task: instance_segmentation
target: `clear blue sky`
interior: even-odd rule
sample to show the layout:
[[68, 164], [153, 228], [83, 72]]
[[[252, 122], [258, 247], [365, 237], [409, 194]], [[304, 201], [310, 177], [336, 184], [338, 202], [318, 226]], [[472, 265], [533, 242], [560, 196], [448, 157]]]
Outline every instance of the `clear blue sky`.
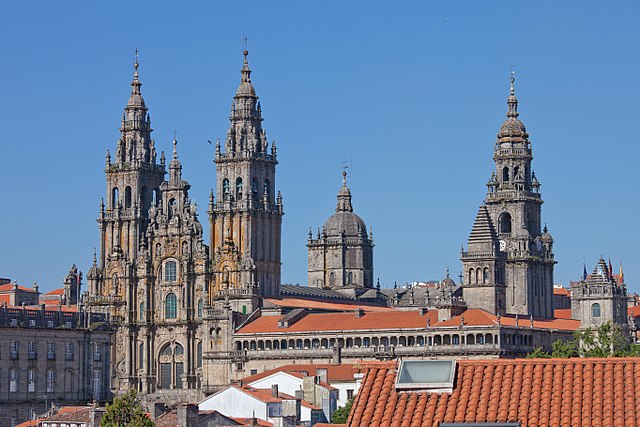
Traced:
[[535, 171], [542, 184], [543, 217], [555, 239], [556, 283], [579, 279], [584, 259], [590, 271], [601, 254], [616, 266], [622, 260], [630, 289], [640, 291], [638, 162], [640, 158], [638, 126], [640, 89], [640, 5], [637, 1], [443, 2], [310, 2], [10, 1], [0, 8], [0, 103], [2, 182], [0, 189], [0, 275], [30, 286], [36, 280], [46, 291], [60, 286], [72, 262], [87, 272], [98, 239], [97, 218], [100, 199], [105, 192], [104, 163], [106, 149], [114, 151], [122, 110], [129, 96], [134, 45], [140, 49], [142, 92], [149, 108], [157, 146], [170, 153], [173, 130], [178, 132], [180, 158], [206, 231], [208, 194], [215, 181], [213, 149], [205, 140], [225, 137], [232, 97], [240, 79], [243, 31], [248, 36], [253, 82], [261, 99], [268, 139], [277, 139], [279, 162], [276, 186], [283, 192], [286, 213], [283, 225], [283, 282], [306, 284], [306, 241], [309, 224], [315, 229], [334, 211], [342, 158], [352, 160], [352, 188], [355, 209], [375, 231], [375, 274], [385, 286], [411, 281], [443, 278], [447, 266], [455, 276], [460, 269], [459, 250], [466, 241], [492, 169], [493, 144], [507, 107], [509, 63], [514, 62], [521, 117], [532, 139]]

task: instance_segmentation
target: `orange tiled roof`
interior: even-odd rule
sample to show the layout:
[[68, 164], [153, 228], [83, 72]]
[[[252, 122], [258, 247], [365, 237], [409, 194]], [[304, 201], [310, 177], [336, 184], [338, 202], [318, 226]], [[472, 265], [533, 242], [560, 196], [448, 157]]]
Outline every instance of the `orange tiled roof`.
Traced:
[[640, 316], [640, 305], [636, 305], [634, 306], [629, 306], [628, 309], [628, 315], [635, 318]]
[[380, 312], [366, 312], [361, 318], [356, 318], [354, 313], [314, 313], [308, 314], [287, 328], [278, 328], [278, 322], [283, 316], [262, 316], [241, 328], [237, 333], [294, 332], [315, 331], [366, 330], [408, 328], [425, 328], [428, 317], [433, 325], [437, 320], [437, 311], [428, 311], [426, 315], [422, 315], [417, 311], [408, 311], [392, 310]]
[[295, 308], [323, 309], [341, 311], [353, 310], [360, 307], [366, 311], [391, 311], [395, 309], [388, 307], [365, 302], [346, 302], [342, 303], [338, 302], [330, 302], [310, 300], [299, 298], [284, 298], [280, 299], [268, 298], [264, 300], [276, 306], [282, 307]]
[[554, 310], [554, 314], [555, 318], [560, 319], [571, 319], [572, 317], [571, 310], [570, 308], [568, 309], [556, 309]]
[[342, 364], [338, 365], [326, 364], [292, 364], [269, 370], [243, 378], [243, 383], [248, 384], [257, 381], [277, 372], [281, 372], [305, 374], [312, 376], [317, 375], [317, 369], [327, 369], [327, 378], [329, 383], [333, 382], [348, 381], [354, 381], [354, 374], [361, 371], [361, 369], [352, 364]]
[[[228, 417], [229, 418], [244, 426], [250, 426], [254, 425], [254, 419], [250, 418]], [[259, 418], [255, 418], [255, 425], [262, 427], [271, 427], [274, 425], [270, 422], [266, 421]]]
[[570, 292], [567, 288], [561, 287], [554, 287], [554, 295], [560, 295], [569, 297], [571, 296]]
[[[0, 292], [5, 291], [10, 291], [14, 289], [14, 284], [12, 283], [7, 283], [9, 284], [0, 285]], [[35, 292], [33, 289], [24, 287], [22, 286], [18, 286], [18, 290], [24, 291], [27, 292]]]
[[452, 393], [430, 393], [415, 391], [395, 391], [396, 366], [393, 362], [371, 365], [367, 370], [347, 423], [351, 427], [375, 425], [388, 427], [403, 426], [436, 426], [440, 423], [490, 423], [521, 422], [523, 426], [640, 426], [640, 358], [576, 359], [458, 360], [455, 383]]
[[46, 419], [42, 418], [38, 419], [26, 421], [15, 426], [16, 427], [39, 427], [41, 426], [43, 421], [46, 421]]
[[[464, 325], [469, 326], [489, 326], [496, 325], [498, 321], [497, 316], [480, 309], [470, 309], [459, 315], [455, 316], [445, 321], [437, 323], [433, 326], [459, 326], [462, 322], [462, 316], [464, 316]], [[579, 320], [559, 318], [533, 318], [533, 328], [565, 330], [577, 330], [580, 324]], [[516, 316], [500, 316], [500, 324], [504, 326], [516, 326]], [[518, 318], [518, 326], [522, 327], [526, 327], [530, 326], [530, 318], [524, 317]]]

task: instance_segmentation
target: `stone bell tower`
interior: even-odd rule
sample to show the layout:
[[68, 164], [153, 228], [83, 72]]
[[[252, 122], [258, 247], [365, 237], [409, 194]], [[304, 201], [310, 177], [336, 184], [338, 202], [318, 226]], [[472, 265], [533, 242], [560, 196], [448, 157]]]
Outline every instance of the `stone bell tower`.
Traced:
[[548, 317], [553, 317], [553, 271], [555, 262], [552, 250], [553, 240], [547, 229], [541, 230], [541, 206], [543, 202], [540, 193], [540, 185], [531, 167], [533, 156], [528, 134], [523, 123], [518, 119], [517, 102], [512, 75], [510, 82], [507, 117], [500, 129], [494, 149], [495, 170], [487, 184], [488, 192], [478, 214], [469, 239], [469, 250], [461, 254], [465, 273], [464, 286], [464, 297], [470, 308], [484, 308], [490, 312]]
[[283, 213], [282, 197], [275, 189], [275, 173], [277, 162], [275, 141], [269, 149], [266, 133], [262, 126], [262, 110], [251, 81], [251, 72], [247, 59], [248, 53], [245, 49], [240, 85], [232, 102], [229, 127], [223, 151], [218, 140], [215, 151], [217, 201], [211, 193], [209, 209], [210, 228], [211, 232], [212, 284], [211, 299], [218, 300], [228, 298], [233, 310], [248, 314], [254, 307], [258, 296], [279, 296], [281, 269], [281, 225]]
[[157, 164], [155, 144], [151, 137], [151, 120], [140, 90], [141, 85], [138, 74], [138, 64], [136, 52], [131, 94], [123, 113], [120, 130], [121, 135], [117, 143], [114, 159], [107, 150], [105, 170], [106, 176], [106, 203], [101, 201], [98, 222], [100, 233], [99, 263], [92, 268], [88, 277], [90, 294], [94, 307], [102, 306], [106, 311], [111, 305], [112, 314], [123, 316], [118, 310], [125, 305], [126, 291], [134, 284], [134, 264], [138, 254], [139, 246], [145, 235], [149, 223], [148, 211], [160, 196], [159, 188], [164, 179], [165, 171], [164, 155]]

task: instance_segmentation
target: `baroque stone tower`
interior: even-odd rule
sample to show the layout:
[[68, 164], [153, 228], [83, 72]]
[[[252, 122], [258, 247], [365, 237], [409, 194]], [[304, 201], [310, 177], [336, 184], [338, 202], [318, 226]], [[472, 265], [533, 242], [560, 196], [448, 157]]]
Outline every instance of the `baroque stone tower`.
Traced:
[[149, 114], [140, 90], [141, 84], [138, 77], [138, 63], [136, 59], [130, 98], [125, 106], [120, 129], [121, 135], [117, 143], [115, 158], [107, 151], [105, 171], [106, 175], [106, 205], [101, 201], [98, 222], [100, 234], [99, 265], [89, 275], [90, 294], [97, 297], [92, 303], [96, 309], [122, 316], [127, 292], [134, 283], [134, 269], [133, 264], [138, 254], [139, 246], [147, 230], [149, 222], [147, 213], [152, 205], [160, 196], [159, 186], [163, 181], [165, 173], [164, 157], [157, 164], [155, 144], [151, 137], [151, 123]]
[[595, 328], [609, 321], [627, 327], [627, 292], [623, 274], [615, 275], [601, 256], [591, 275], [586, 275], [586, 267], [581, 281], [571, 283], [571, 300], [572, 318], [581, 320], [581, 328]]
[[190, 186], [181, 176], [182, 168], [177, 156], [177, 143], [175, 139], [168, 181], [164, 181], [165, 169], [164, 153], [158, 165], [146, 106], [141, 95], [136, 61], [131, 95], [124, 114], [114, 163], [107, 153], [106, 177], [108, 198], [106, 208], [102, 202], [98, 222], [100, 230], [100, 255], [88, 273], [89, 293], [84, 300], [89, 309], [110, 314], [115, 331], [113, 346], [112, 386], [116, 393], [134, 388], [152, 400], [155, 394], [170, 402], [189, 401], [199, 398], [203, 347], [201, 327], [209, 272], [208, 247], [203, 243], [202, 228], [188, 194]]
[[275, 141], [269, 149], [266, 133], [262, 126], [262, 110], [251, 81], [251, 72], [247, 59], [248, 53], [245, 49], [240, 83], [232, 103], [229, 126], [223, 153], [218, 140], [215, 151], [217, 202], [211, 193], [209, 212], [211, 238], [212, 278], [211, 299], [229, 299], [233, 310], [249, 314], [257, 304], [257, 296], [269, 297], [279, 295], [281, 272], [281, 223], [284, 212], [281, 194], [275, 191], [275, 170], [278, 162]]
[[337, 289], [345, 287], [366, 288], [373, 288], [373, 236], [367, 233], [365, 222], [357, 215], [353, 211], [351, 192], [346, 183], [346, 172], [343, 172], [343, 181], [337, 197], [338, 201], [335, 212], [323, 225], [322, 232], [318, 231], [316, 240], [309, 229], [308, 244], [308, 285], [313, 287]]
[[478, 213], [468, 243], [468, 252], [463, 250], [461, 258], [465, 274], [463, 283], [465, 300], [470, 308], [481, 308], [493, 313], [548, 317], [553, 317], [553, 271], [555, 262], [552, 250], [553, 240], [545, 227], [541, 232], [541, 206], [543, 202], [540, 193], [540, 185], [531, 167], [532, 149], [524, 124], [518, 119], [517, 102], [512, 75], [508, 102], [507, 118], [500, 128], [494, 150], [495, 168], [487, 185], [488, 190], [485, 200]]

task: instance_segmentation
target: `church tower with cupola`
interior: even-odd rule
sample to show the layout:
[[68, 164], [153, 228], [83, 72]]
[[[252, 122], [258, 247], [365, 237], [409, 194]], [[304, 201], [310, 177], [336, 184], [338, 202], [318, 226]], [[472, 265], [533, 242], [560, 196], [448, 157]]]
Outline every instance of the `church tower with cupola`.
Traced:
[[209, 208], [212, 270], [211, 301], [228, 299], [233, 310], [248, 314], [257, 304], [257, 297], [279, 296], [281, 272], [281, 226], [283, 211], [282, 197], [275, 187], [277, 156], [275, 141], [269, 146], [264, 128], [261, 106], [251, 81], [251, 72], [247, 58], [249, 53], [245, 50], [240, 84], [233, 99], [230, 115], [230, 123], [223, 150], [218, 140], [215, 150], [217, 201], [211, 193]]
[[336, 211], [325, 223], [315, 239], [310, 229], [308, 239], [308, 285], [312, 287], [336, 289], [348, 289], [361, 290], [373, 288], [373, 236], [367, 232], [367, 228], [364, 221], [357, 215], [353, 211], [351, 192], [346, 181], [346, 172], [343, 172], [342, 185], [338, 193]]
[[468, 251], [462, 251], [462, 258], [464, 270], [464, 298], [470, 308], [481, 308], [494, 313], [547, 317], [553, 317], [553, 271], [554, 267], [553, 240], [546, 228], [541, 228], [541, 206], [543, 202], [540, 192], [540, 184], [531, 166], [533, 157], [529, 136], [523, 123], [518, 118], [518, 101], [515, 95], [514, 79], [511, 75], [507, 117], [499, 131], [494, 149], [495, 168], [487, 185], [488, 190], [484, 203], [480, 208], [469, 239]]

